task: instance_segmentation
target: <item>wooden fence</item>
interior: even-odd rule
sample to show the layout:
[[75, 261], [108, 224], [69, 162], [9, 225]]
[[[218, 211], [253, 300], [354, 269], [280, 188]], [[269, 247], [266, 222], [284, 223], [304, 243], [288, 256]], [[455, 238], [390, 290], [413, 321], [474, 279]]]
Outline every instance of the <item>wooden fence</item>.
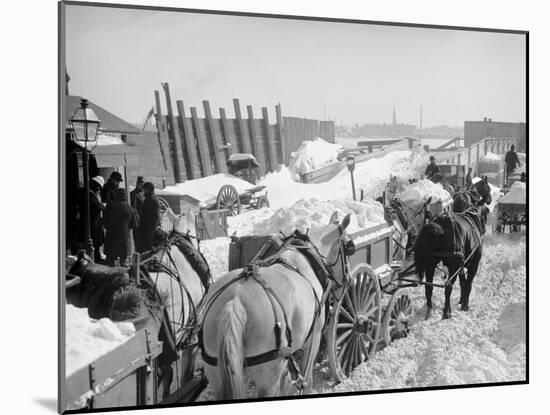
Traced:
[[162, 83], [166, 101], [166, 114], [162, 114], [160, 92], [155, 90], [155, 112], [160, 150], [164, 162], [172, 166], [175, 183], [219, 173], [227, 172], [227, 160], [232, 153], [249, 153], [254, 155], [259, 162], [261, 175], [274, 170], [278, 165], [287, 163], [291, 152], [296, 151], [304, 140], [321, 137], [334, 143], [334, 121], [321, 121], [292, 117], [283, 117], [280, 104], [276, 105], [274, 124], [270, 123], [267, 107], [261, 107], [261, 118], [256, 118], [251, 105], [246, 106], [246, 116], [242, 113], [239, 99], [233, 99], [234, 118], [228, 118], [225, 108], [219, 108], [219, 118], [214, 117], [209, 101], [202, 101], [204, 117], [200, 118], [196, 107], [191, 107], [187, 110], [183, 101], [177, 99], [175, 109], [173, 108], [168, 83]]

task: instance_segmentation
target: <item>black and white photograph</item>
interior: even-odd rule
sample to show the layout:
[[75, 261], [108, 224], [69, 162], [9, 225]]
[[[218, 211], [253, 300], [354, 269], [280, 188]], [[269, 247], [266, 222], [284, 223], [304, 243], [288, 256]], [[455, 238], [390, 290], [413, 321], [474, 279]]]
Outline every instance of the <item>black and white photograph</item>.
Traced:
[[165, 407], [420, 390], [428, 397], [443, 388], [528, 384], [528, 191], [529, 185], [528, 30], [468, 27], [234, 12], [61, 1], [59, 7], [59, 89], [60, 247], [59, 408], [60, 412]]

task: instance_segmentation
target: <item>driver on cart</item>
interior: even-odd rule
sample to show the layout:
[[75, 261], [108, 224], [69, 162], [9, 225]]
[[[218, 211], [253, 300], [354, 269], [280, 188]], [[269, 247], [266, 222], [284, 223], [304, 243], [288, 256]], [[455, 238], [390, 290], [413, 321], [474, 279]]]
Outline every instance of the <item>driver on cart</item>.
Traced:
[[440, 173], [440, 169], [438, 165], [436, 163], [435, 158], [434, 156], [430, 156], [430, 162], [427, 167], [425, 171], [425, 175], [427, 179], [432, 180], [435, 175], [439, 173]]

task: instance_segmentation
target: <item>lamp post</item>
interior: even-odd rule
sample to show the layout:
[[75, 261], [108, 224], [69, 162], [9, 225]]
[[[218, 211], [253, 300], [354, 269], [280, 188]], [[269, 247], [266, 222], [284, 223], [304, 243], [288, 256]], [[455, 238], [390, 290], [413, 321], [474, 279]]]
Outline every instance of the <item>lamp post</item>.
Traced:
[[355, 185], [354, 180], [354, 176], [353, 172], [355, 167], [355, 158], [352, 154], [346, 158], [346, 162], [348, 170], [350, 171], [352, 188], [353, 199], [355, 202], [356, 198]]
[[[93, 149], [97, 142], [97, 134], [100, 124], [100, 122], [92, 108], [88, 108], [88, 100], [82, 99], [79, 107], [73, 115], [70, 121], [74, 135], [74, 140], [79, 143], [83, 143], [84, 147], [83, 156], [83, 167], [85, 202], [84, 212], [85, 228], [85, 234], [86, 252], [93, 260], [94, 252], [93, 241], [91, 237], [90, 215], [89, 174], [89, 150]], [[91, 149], [87, 146], [91, 144]]]

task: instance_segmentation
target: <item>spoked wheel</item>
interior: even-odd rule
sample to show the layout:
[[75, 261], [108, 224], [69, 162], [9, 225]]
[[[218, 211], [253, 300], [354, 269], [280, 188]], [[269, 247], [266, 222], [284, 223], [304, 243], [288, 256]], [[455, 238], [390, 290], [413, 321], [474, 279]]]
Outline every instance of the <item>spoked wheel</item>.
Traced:
[[328, 330], [328, 349], [329, 365], [333, 376], [337, 381], [341, 382], [361, 363], [371, 358], [375, 351], [379, 338], [381, 319], [381, 293], [378, 278], [370, 266], [362, 263], [352, 273], [349, 283], [344, 288], [339, 298], [335, 300]]
[[382, 332], [381, 334], [386, 346], [392, 341], [397, 339], [407, 337], [409, 330], [409, 326], [414, 316], [414, 308], [411, 300], [408, 295], [401, 289], [394, 292], [385, 310], [382, 322]]
[[220, 190], [217, 197], [217, 210], [224, 209], [229, 210], [231, 215], [234, 216], [240, 214], [240, 200], [237, 191], [234, 186], [230, 185], [224, 185]]

